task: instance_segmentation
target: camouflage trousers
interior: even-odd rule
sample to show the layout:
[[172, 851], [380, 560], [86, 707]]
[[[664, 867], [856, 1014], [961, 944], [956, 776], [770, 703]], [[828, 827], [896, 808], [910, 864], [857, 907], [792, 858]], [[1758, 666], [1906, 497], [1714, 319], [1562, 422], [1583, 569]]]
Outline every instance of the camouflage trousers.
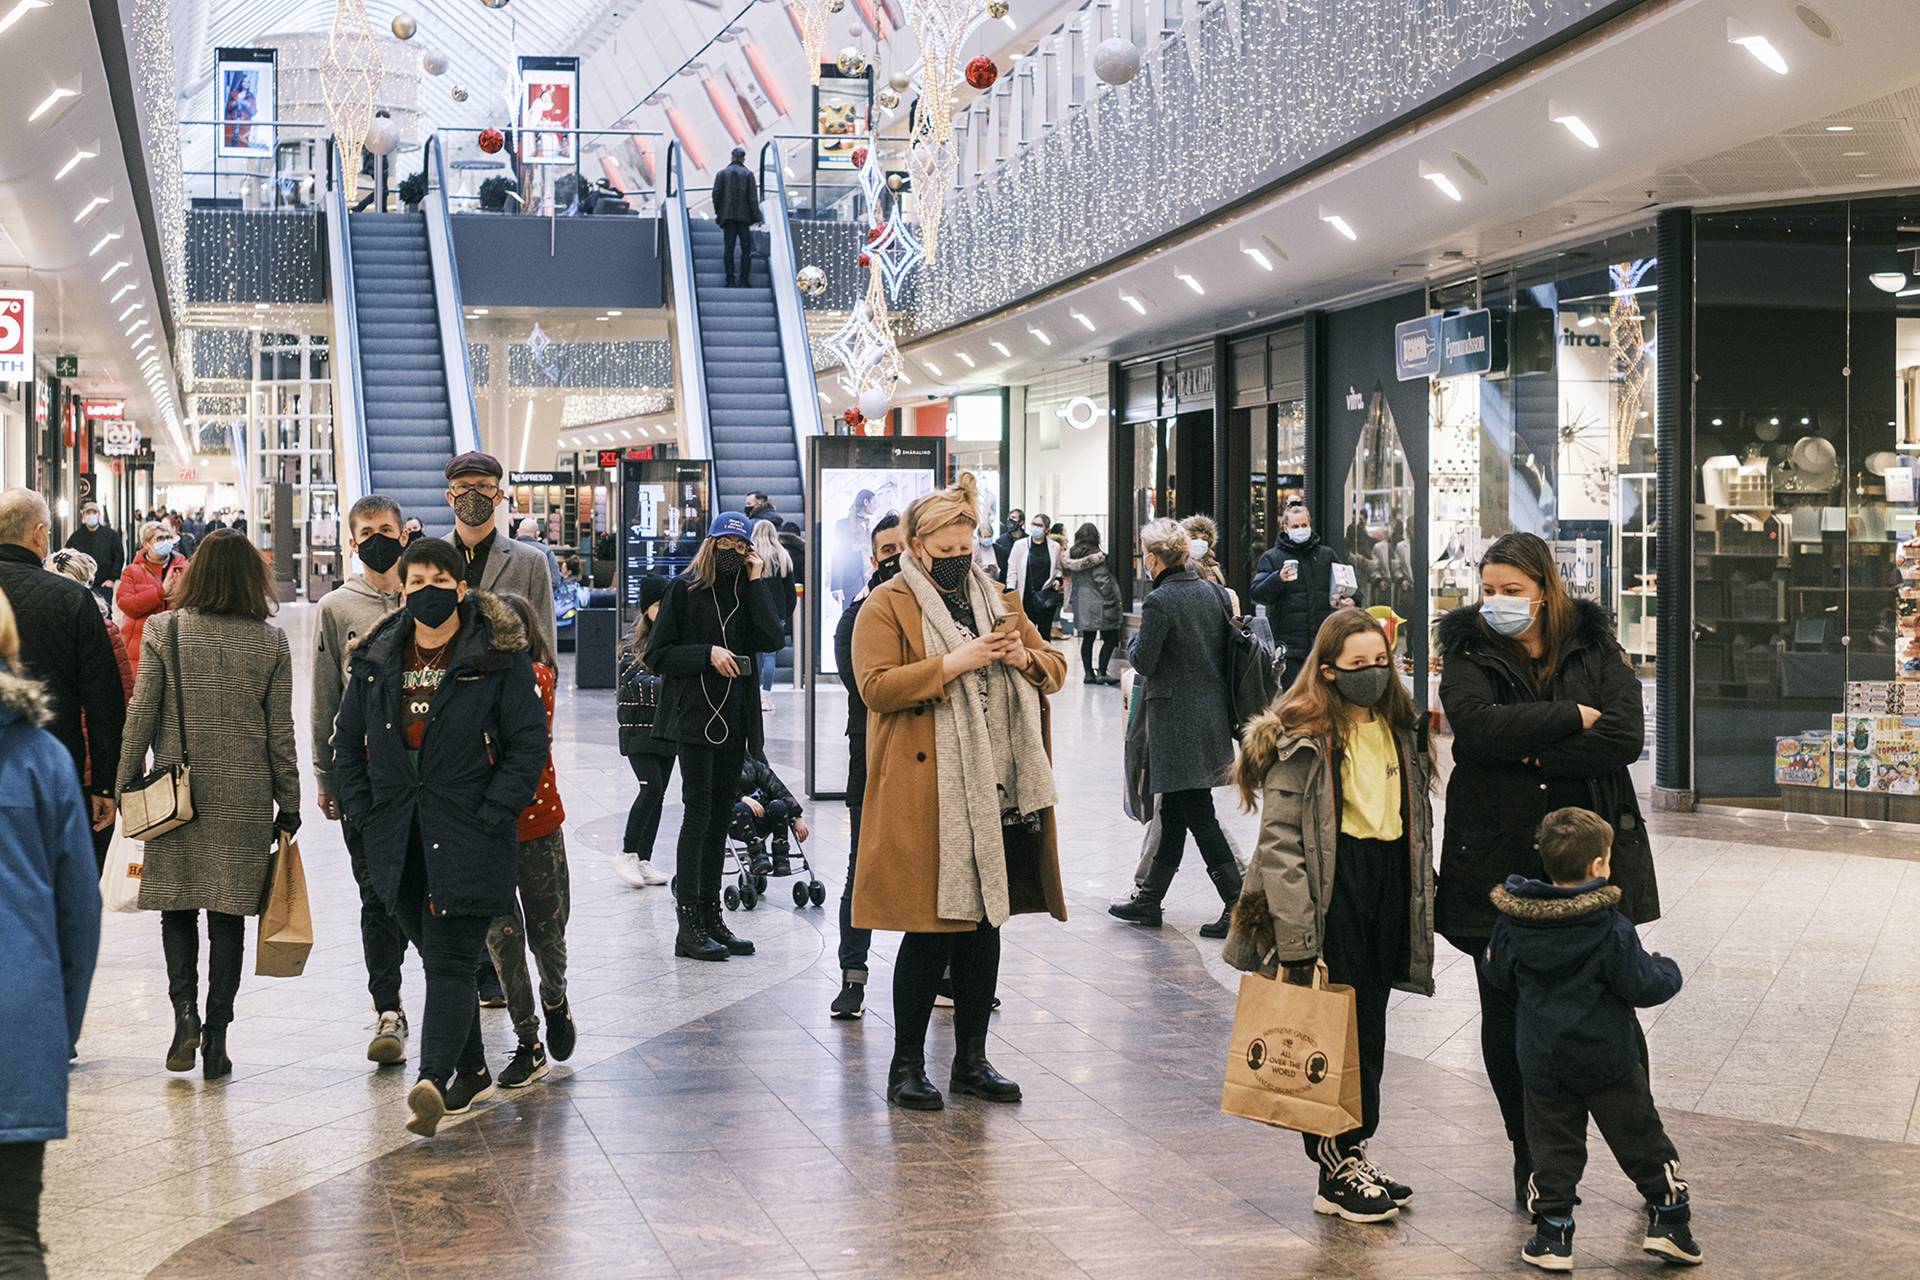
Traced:
[[566, 927], [570, 912], [569, 875], [563, 831], [519, 843], [519, 901], [512, 913], [496, 917], [488, 928], [487, 945], [505, 993], [516, 1033], [523, 1043], [541, 1039], [540, 1011], [535, 1001], [527, 954], [530, 947], [539, 970], [541, 1002], [553, 1007], [566, 999]]

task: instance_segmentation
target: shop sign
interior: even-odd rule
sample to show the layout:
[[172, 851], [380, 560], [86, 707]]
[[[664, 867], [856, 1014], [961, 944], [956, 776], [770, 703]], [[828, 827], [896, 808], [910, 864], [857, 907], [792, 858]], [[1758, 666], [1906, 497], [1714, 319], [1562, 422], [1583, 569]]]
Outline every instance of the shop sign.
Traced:
[[1090, 430], [1096, 423], [1099, 416], [1098, 406], [1091, 398], [1084, 396], [1074, 396], [1059, 411], [1059, 415], [1072, 428], [1079, 431]]
[[82, 505], [97, 500], [98, 490], [98, 484], [96, 474], [91, 471], [84, 471], [77, 474], [77, 494], [79, 501]]
[[77, 355], [61, 355], [55, 357], [55, 377], [62, 379], [70, 379], [79, 377], [79, 361]]
[[34, 354], [33, 347], [34, 294], [30, 291], [0, 290], [0, 384], [31, 381], [33, 377]]
[[599, 467], [604, 470], [612, 470], [618, 468], [621, 458], [621, 452], [617, 449], [603, 449], [598, 451], [597, 460]]
[[513, 485], [539, 485], [570, 484], [574, 482], [572, 474], [553, 471], [511, 471], [508, 476], [509, 483]]
[[142, 441], [142, 433], [136, 424], [122, 420], [109, 420], [103, 424], [104, 431], [98, 442], [98, 450], [104, 457], [131, 457], [139, 452]]
[[1492, 372], [1494, 349], [1492, 315], [1488, 309], [1480, 309], [1442, 318], [1440, 329], [1440, 361], [1439, 376], [1445, 378]]
[[97, 399], [81, 401], [81, 410], [84, 417], [95, 420], [118, 420], [125, 417], [125, 401]]
[[1441, 366], [1441, 317], [1432, 315], [1396, 324], [1394, 335], [1396, 376], [1401, 382], [1439, 374]]
[[1167, 370], [1163, 364], [1162, 385], [1162, 412], [1173, 411], [1177, 406], [1188, 405], [1195, 401], [1211, 401], [1214, 393], [1212, 364], [1208, 363]]

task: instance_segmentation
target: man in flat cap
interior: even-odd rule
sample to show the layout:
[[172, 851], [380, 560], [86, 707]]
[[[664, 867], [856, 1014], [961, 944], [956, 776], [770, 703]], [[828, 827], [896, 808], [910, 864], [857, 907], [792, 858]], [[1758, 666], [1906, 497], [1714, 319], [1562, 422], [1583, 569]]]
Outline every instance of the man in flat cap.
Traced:
[[498, 536], [497, 512], [506, 495], [501, 483], [505, 474], [499, 461], [485, 452], [471, 451], [453, 458], [444, 468], [448, 484], [446, 496], [455, 517], [455, 527], [447, 539], [462, 553], [466, 566], [465, 580], [469, 590], [517, 594], [527, 599], [543, 628], [550, 648], [557, 652], [552, 586], [544, 553], [533, 545]]

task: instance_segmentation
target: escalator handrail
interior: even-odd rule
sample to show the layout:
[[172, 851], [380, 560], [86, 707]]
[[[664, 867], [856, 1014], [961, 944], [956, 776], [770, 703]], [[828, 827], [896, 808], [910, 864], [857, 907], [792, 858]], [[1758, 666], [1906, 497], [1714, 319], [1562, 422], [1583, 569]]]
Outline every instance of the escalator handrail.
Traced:
[[[455, 331], [450, 338], [443, 325], [441, 336], [444, 366], [446, 370], [449, 413], [455, 435], [454, 450], [456, 454], [481, 448], [477, 409], [472, 384], [469, 346], [464, 321], [466, 315], [454, 245], [443, 147], [436, 147], [437, 132], [428, 135], [423, 156], [423, 171], [429, 158], [433, 162], [428, 184], [437, 188], [439, 199], [439, 222], [443, 234], [448, 286], [452, 295], [451, 314]], [[433, 215], [423, 212], [430, 242], [435, 238]], [[462, 419], [454, 417], [457, 404], [464, 413], [465, 430], [460, 426]]]
[[[795, 304], [799, 327], [797, 335], [781, 334], [783, 359], [790, 335], [803, 345], [805, 358], [794, 361], [805, 374], [804, 386], [790, 385], [789, 400], [796, 436], [796, 447], [804, 489], [807, 451], [802, 441], [807, 435], [823, 433], [824, 426], [809, 432], [807, 424], [819, 421], [817, 381], [806, 326], [804, 301]], [[785, 242], [792, 257], [797, 257], [783, 164], [779, 162], [779, 137], [763, 143], [759, 159], [759, 190], [764, 198], [770, 155], [776, 161], [771, 166], [776, 201]], [[776, 276], [772, 283], [776, 298], [776, 317], [780, 315], [779, 300], [784, 293], [781, 281]], [[768, 262], [771, 277], [774, 264], [773, 247], [770, 243]], [[786, 284], [797, 298], [797, 286], [789, 274]], [[789, 382], [793, 384], [797, 379], [790, 375]]]
[[666, 186], [666, 216], [673, 218], [686, 253], [687, 265], [688, 331], [691, 337], [691, 349], [686, 354], [686, 378], [689, 384], [699, 378], [697, 421], [689, 421], [689, 427], [698, 431], [704, 442], [706, 458], [712, 459], [715, 453], [709, 400], [707, 392], [704, 347], [699, 311], [698, 288], [693, 267], [693, 247], [679, 144], [677, 138], [669, 143], [664, 171]]
[[344, 177], [344, 158], [335, 136], [329, 135], [327, 143], [330, 202], [338, 222], [337, 251], [342, 265], [342, 279], [347, 293], [340, 308], [344, 315], [345, 333], [335, 336], [343, 350], [334, 351], [334, 366], [347, 384], [354, 415], [353, 436], [361, 493], [348, 495], [354, 502], [371, 490], [370, 457], [363, 382], [359, 360], [360, 348], [357, 330], [357, 307], [349, 225], [350, 209]]

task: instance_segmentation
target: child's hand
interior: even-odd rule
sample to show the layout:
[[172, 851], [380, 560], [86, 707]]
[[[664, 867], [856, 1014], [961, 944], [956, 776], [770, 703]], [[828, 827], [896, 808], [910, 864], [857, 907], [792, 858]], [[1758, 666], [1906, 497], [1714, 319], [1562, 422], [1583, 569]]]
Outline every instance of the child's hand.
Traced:
[[765, 809], [763, 804], [751, 796], [743, 796], [742, 801], [750, 810], [756, 818], [765, 817]]
[[792, 831], [797, 840], [804, 842], [810, 837], [810, 829], [803, 818], [794, 818], [792, 825]]

